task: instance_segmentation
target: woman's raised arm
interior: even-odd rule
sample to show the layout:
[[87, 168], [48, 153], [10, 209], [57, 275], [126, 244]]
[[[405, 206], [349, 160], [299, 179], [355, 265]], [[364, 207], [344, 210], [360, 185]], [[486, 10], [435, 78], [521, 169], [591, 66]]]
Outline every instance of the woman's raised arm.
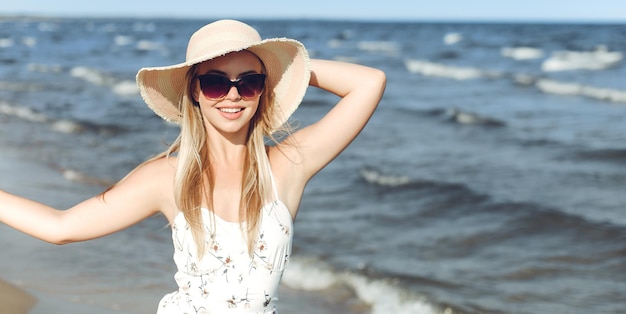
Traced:
[[302, 169], [304, 181], [309, 179], [331, 161], [353, 141], [367, 123], [381, 99], [384, 92], [386, 81], [386, 75], [381, 70], [356, 64], [326, 60], [312, 60], [311, 64], [312, 68], [310, 85], [329, 92], [341, 97], [340, 101], [319, 121], [300, 130], [292, 135], [292, 141], [296, 144], [302, 157]]

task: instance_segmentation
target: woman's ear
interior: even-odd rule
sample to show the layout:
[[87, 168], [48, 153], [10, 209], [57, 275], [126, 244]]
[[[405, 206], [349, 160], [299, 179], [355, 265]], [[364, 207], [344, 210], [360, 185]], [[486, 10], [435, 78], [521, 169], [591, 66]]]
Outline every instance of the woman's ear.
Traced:
[[201, 105], [199, 103], [199, 84], [197, 80], [193, 83], [192, 84], [191, 93], [192, 103], [197, 106]]
[[191, 66], [189, 70], [187, 71], [186, 75], [187, 83], [186, 81], [187, 94], [186, 96], [194, 105], [199, 107], [199, 102], [200, 90], [199, 81], [197, 78], [197, 70], [198, 64]]

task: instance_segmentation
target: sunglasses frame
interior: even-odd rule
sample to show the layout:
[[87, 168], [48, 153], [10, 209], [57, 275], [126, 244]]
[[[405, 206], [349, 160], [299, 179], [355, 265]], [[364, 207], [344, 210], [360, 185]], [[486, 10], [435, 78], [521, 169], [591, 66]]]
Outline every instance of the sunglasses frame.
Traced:
[[[264, 91], [267, 75], [262, 73], [253, 73], [244, 75], [234, 80], [232, 80], [225, 76], [220, 74], [210, 73], [199, 75], [196, 78], [199, 80], [201, 92], [207, 99], [216, 100], [222, 99], [226, 97], [233, 86], [237, 89], [238, 94], [244, 99], [251, 99], [257, 97]], [[260, 87], [256, 88], [250, 88], [248, 85], [250, 84], [250, 80], [256, 80], [257, 78], [261, 79]], [[211, 89], [216, 95], [219, 91], [221, 96], [215, 97], [210, 97], [208, 90]], [[208, 78], [212, 78], [213, 84], [209, 84], [206, 80]], [[253, 93], [251, 95], [245, 90], [249, 90]], [[215, 79], [219, 79], [218, 83], [215, 83]], [[241, 89], [245, 89], [243, 95]], [[223, 87], [223, 90], [217, 90]]]

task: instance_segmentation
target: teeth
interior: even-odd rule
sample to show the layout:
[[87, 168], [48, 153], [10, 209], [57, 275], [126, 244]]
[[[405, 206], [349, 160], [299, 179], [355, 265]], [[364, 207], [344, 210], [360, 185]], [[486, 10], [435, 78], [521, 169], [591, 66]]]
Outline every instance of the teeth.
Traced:
[[242, 110], [244, 109], [240, 108], [220, 108], [219, 110], [226, 113], [236, 113], [241, 111]]

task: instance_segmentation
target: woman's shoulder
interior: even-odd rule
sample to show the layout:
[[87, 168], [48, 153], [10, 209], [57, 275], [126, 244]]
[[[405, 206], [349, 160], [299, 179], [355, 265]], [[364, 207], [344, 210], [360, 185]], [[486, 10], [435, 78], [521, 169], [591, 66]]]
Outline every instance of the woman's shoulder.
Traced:
[[169, 156], [151, 159], [138, 166], [127, 178], [137, 191], [144, 191], [146, 197], [151, 196], [153, 200], [159, 203], [160, 210], [170, 219], [176, 211], [174, 196], [174, 183], [176, 171], [176, 157]]
[[159, 158], [153, 158], [139, 165], [117, 184], [116, 187], [121, 187], [135, 189], [138, 194], [141, 190], [145, 193], [152, 194], [156, 197], [170, 194], [173, 192], [173, 188], [176, 169], [176, 159], [171, 157], [163, 157]]
[[165, 176], [169, 176], [173, 177], [175, 174], [177, 161], [177, 157], [173, 156], [166, 156], [148, 160], [137, 167], [133, 172], [147, 179], [154, 178], [162, 178]]

